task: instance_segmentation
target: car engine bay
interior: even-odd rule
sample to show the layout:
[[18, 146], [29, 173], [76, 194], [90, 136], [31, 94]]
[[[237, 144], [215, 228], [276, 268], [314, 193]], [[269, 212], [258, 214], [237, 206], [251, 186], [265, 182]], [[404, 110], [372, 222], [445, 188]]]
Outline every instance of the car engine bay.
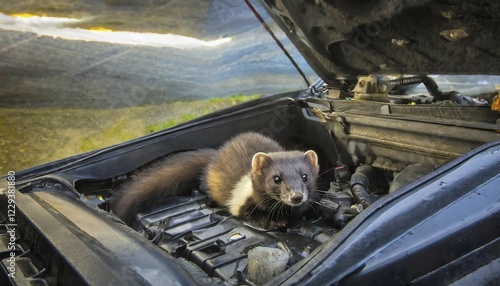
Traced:
[[[271, 117], [280, 118], [283, 132], [293, 125], [304, 125], [295, 128], [287, 141], [278, 137], [281, 142], [296, 149], [314, 148], [322, 155], [317, 197], [309, 203], [310, 209], [306, 214], [297, 217], [284, 228], [276, 230], [267, 230], [256, 228], [230, 215], [228, 211], [214, 204], [208, 196], [198, 189], [185, 196], [174, 197], [158, 202], [146, 212], [139, 213], [131, 227], [145, 238], [173, 257], [193, 263], [207, 275], [210, 281], [232, 284], [250, 283], [248, 277], [249, 251], [258, 247], [281, 250], [288, 257], [286, 269], [302, 261], [338, 233], [355, 217], [380, 198], [392, 194], [432, 172], [441, 166], [480, 145], [499, 139], [498, 112], [492, 111], [487, 101], [471, 97], [455, 96], [453, 101], [446, 97], [447, 104], [440, 104], [432, 99], [423, 103], [401, 104], [402, 95], [384, 93], [384, 100], [378, 101], [360, 99], [355, 93], [360, 83], [351, 92], [352, 98], [328, 98], [326, 85], [310, 88], [306, 97], [300, 96], [279, 109], [271, 108]], [[107, 211], [113, 195], [128, 177], [123, 175], [115, 180], [110, 191], [84, 194], [87, 205]], [[313, 134], [305, 145], [296, 131], [307, 129]], [[476, 106], [462, 107], [456, 98], [467, 99], [460, 102]], [[83, 190], [89, 188], [80, 182]], [[457, 95], [458, 91], [447, 93]], [[490, 100], [494, 98], [490, 92]], [[265, 133], [268, 129], [260, 129]]]
[[[262, 284], [284, 274], [298, 271], [323, 251], [327, 245], [333, 246], [354, 222], [370, 215], [407, 192], [411, 192], [426, 185], [429, 178], [450, 162], [480, 146], [499, 139], [499, 113], [494, 110], [497, 98], [493, 92], [469, 97], [462, 102], [477, 102], [477, 106], [463, 106], [447, 98], [445, 104], [433, 100], [417, 103], [403, 103], [393, 98], [405, 96], [392, 93], [383, 93], [374, 96], [385, 100], [375, 101], [373, 96], [366, 100], [367, 93], [358, 99], [355, 93], [359, 82], [340, 90], [327, 86], [319, 80], [310, 90], [261, 98], [124, 144], [77, 158], [73, 161], [54, 166], [46, 175], [19, 184], [19, 192], [47, 201], [57, 214], [75, 209], [75, 199], [83, 202], [83, 214], [74, 213], [72, 220], [88, 232], [109, 240], [103, 246], [112, 249], [118, 247], [114, 239], [99, 227], [88, 228], [86, 218], [91, 212], [106, 224], [110, 222], [121, 231], [125, 230], [131, 241], [147, 240], [157, 247], [146, 253], [162, 252], [199, 281], [218, 284]], [[110, 205], [123, 184], [136, 172], [171, 154], [199, 148], [216, 148], [231, 136], [249, 129], [270, 136], [289, 150], [314, 150], [318, 153], [320, 172], [317, 195], [309, 201], [309, 211], [296, 216], [284, 227], [272, 230], [260, 229], [230, 215], [227, 210], [218, 206], [198, 187], [187, 194], [159, 201], [146, 211], [137, 214], [132, 225], [127, 226], [110, 211]], [[36, 258], [40, 250], [30, 250], [31, 240], [41, 234], [26, 221], [20, 231], [18, 243], [20, 251], [30, 263], [29, 274], [48, 266]], [[273, 265], [270, 257], [284, 257], [280, 265]], [[250, 258], [256, 255], [268, 257], [264, 259]], [[159, 258], [157, 263], [163, 263], [165, 258]], [[264, 269], [275, 269], [266, 274]]]

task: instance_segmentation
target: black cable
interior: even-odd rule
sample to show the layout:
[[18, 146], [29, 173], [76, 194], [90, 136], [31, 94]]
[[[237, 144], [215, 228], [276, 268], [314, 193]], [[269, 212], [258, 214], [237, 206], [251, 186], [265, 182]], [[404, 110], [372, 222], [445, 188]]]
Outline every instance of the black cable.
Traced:
[[419, 76], [403, 77], [390, 81], [393, 83], [400, 86], [417, 84], [419, 83], [423, 83], [429, 93], [433, 98], [432, 102], [435, 102], [439, 100], [450, 100], [459, 105], [464, 106], [477, 106], [473, 99], [467, 96], [463, 96], [457, 91], [452, 91], [444, 92], [440, 89], [435, 80], [430, 77], [426, 75], [417, 75]]
[[303, 78], [306, 83], [306, 85], [308, 88], [310, 84], [307, 78], [296, 62], [294, 60], [285, 48], [266, 23], [250, 2], [249, 0], [244, 0], [247, 5], [266, 30], [271, 36], [284, 53], [288, 58], [296, 69]]

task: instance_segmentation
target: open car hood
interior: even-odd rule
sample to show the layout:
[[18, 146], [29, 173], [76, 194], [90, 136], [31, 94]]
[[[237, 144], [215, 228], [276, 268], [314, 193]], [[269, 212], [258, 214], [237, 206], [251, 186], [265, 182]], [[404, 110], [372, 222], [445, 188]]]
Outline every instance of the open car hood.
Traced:
[[499, 32], [500, 22], [499, 14], [500, 2], [491, 0], [483, 1], [419, 1], [415, 0], [367, 1], [304, 1], [260, 0], [320, 77], [328, 83], [332, 83], [335, 79], [348, 78], [370, 73], [427, 74], [499, 74], [500, 50], [494, 37]]

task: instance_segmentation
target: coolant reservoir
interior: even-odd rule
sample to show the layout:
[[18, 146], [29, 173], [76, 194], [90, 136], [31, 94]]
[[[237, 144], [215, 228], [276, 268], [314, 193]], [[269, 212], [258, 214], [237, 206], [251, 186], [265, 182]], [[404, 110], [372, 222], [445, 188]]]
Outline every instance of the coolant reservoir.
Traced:
[[248, 279], [258, 285], [261, 285], [267, 283], [275, 277], [279, 275], [284, 271], [289, 259], [289, 255], [285, 251], [276, 248], [262, 247], [259, 246], [254, 248], [248, 252]]
[[491, 108], [491, 110], [496, 111], [500, 111], [500, 96], [497, 96], [493, 102]]
[[495, 84], [495, 88], [499, 93], [495, 98], [492, 103], [491, 108], [491, 110], [496, 111], [500, 111], [500, 85], [497, 84], [496, 86]]

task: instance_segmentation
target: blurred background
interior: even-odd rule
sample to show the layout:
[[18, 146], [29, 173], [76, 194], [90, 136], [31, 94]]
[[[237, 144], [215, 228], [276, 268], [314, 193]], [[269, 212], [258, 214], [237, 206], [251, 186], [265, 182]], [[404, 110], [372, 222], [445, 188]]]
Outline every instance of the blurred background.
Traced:
[[[192, 0], [53, 0], [47, 1], [25, 0], [2, 0], [0, 7], [0, 174], [18, 170], [111, 145], [167, 128], [207, 113], [265, 95], [307, 88], [307, 84], [243, 1], [225, 0], [196, 1]], [[257, 1], [251, 1], [312, 83], [317, 77], [298, 52], [274, 23]]]

